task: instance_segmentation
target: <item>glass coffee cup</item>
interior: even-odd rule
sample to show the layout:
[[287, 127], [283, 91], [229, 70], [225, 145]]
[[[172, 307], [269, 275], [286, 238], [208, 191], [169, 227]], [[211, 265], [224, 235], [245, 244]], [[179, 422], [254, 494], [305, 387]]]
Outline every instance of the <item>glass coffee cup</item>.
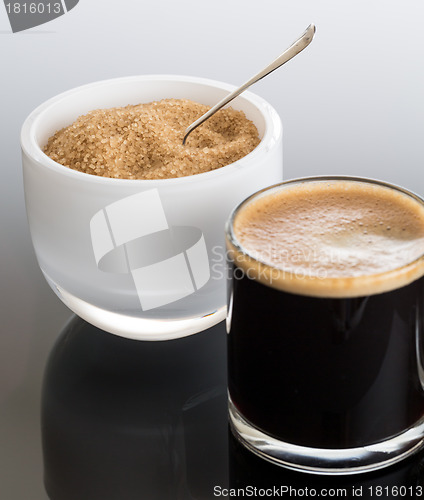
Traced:
[[230, 283], [228, 299], [228, 384], [231, 427], [236, 437], [254, 453], [278, 464], [312, 473], [351, 474], [385, 467], [418, 450], [423, 445], [424, 429], [423, 312], [424, 292], [424, 201], [414, 194], [390, 184], [368, 179], [332, 176], [292, 180], [260, 191], [241, 203], [233, 212], [226, 229], [228, 264]]
[[260, 143], [250, 154], [231, 164], [206, 173], [171, 179], [130, 180], [95, 176], [64, 167], [44, 154], [43, 147], [56, 131], [71, 124], [77, 117], [95, 109], [116, 107], [150, 102], [167, 98], [188, 99], [211, 106], [234, 89], [231, 85], [201, 78], [169, 75], [142, 75], [97, 82], [70, 90], [43, 103], [29, 115], [23, 126], [21, 136], [26, 207], [33, 244], [40, 267], [48, 283], [61, 300], [77, 315], [103, 330], [130, 338], [146, 340], [164, 340], [190, 335], [210, 327], [225, 319], [226, 311], [225, 286], [225, 243], [222, 229], [233, 206], [259, 188], [282, 180], [282, 129], [280, 117], [265, 100], [248, 91], [232, 103], [232, 107], [243, 112], [257, 126]]

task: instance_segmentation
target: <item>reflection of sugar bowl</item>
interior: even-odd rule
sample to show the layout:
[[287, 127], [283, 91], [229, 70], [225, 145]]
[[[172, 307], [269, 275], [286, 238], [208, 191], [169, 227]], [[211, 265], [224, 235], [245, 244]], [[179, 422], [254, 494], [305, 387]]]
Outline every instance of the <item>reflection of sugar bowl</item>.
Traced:
[[261, 141], [251, 153], [228, 166], [198, 175], [169, 179], [129, 180], [94, 176], [66, 168], [46, 156], [42, 150], [50, 136], [90, 110], [115, 107], [169, 98], [186, 98], [208, 105], [215, 104], [232, 89], [231, 85], [192, 77], [166, 76], [138, 76], [99, 82], [71, 90], [49, 100], [34, 110], [24, 123], [21, 136], [26, 204], [32, 238], [39, 264], [49, 284], [63, 302], [81, 317], [104, 330], [127, 337], [141, 339], [170, 339], [192, 334], [216, 324], [225, 318], [225, 265], [224, 224], [232, 208], [252, 192], [282, 180], [282, 128], [280, 119], [274, 109], [262, 99], [248, 92], [233, 101], [232, 107], [242, 111], [257, 127]]
[[226, 335], [223, 322], [199, 334], [170, 342], [135, 342], [112, 335], [106, 335], [100, 330], [74, 316], [60, 333], [50, 354], [44, 374], [41, 420], [45, 487], [51, 500], [104, 500], [209, 498], [215, 484], [226, 484], [228, 472], [227, 451]]

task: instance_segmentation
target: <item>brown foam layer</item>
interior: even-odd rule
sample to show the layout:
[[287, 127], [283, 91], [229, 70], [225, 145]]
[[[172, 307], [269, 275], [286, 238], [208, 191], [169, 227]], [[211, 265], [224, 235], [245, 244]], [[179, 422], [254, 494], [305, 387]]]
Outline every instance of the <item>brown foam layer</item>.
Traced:
[[260, 195], [244, 205], [236, 214], [233, 225], [236, 242], [244, 249], [245, 254], [229, 242], [229, 249], [233, 251], [238, 266], [250, 276], [276, 288], [305, 295], [329, 297], [347, 297], [373, 294], [398, 288], [418, 279], [424, 272], [424, 206], [414, 198], [397, 190], [376, 183], [344, 180], [321, 180], [288, 184]]

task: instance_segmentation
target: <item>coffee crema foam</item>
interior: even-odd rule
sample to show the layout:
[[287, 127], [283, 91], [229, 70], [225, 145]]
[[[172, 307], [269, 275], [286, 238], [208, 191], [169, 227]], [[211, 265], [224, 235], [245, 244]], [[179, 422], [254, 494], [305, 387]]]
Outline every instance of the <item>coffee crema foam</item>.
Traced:
[[370, 295], [399, 288], [414, 281], [424, 275], [424, 206], [414, 198], [396, 189], [372, 182], [345, 180], [315, 180], [283, 185], [260, 194], [242, 206], [235, 216], [233, 224], [234, 235], [243, 252], [228, 241], [229, 251], [237, 266], [248, 276], [275, 288], [298, 294], [325, 297], [350, 297]]

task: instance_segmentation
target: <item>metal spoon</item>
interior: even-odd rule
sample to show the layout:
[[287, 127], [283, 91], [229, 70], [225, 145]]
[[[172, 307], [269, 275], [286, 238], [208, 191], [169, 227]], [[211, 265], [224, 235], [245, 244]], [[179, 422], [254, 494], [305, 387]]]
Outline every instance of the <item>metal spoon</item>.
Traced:
[[239, 95], [250, 86], [263, 78], [287, 62], [298, 54], [310, 44], [314, 36], [316, 29], [314, 24], [310, 24], [300, 38], [296, 41], [285, 51], [281, 55], [265, 68], [237, 89], [235, 90], [219, 102], [207, 112], [194, 122], [186, 129], [183, 141], [183, 145], [185, 145], [187, 138], [191, 132], [219, 110]]

